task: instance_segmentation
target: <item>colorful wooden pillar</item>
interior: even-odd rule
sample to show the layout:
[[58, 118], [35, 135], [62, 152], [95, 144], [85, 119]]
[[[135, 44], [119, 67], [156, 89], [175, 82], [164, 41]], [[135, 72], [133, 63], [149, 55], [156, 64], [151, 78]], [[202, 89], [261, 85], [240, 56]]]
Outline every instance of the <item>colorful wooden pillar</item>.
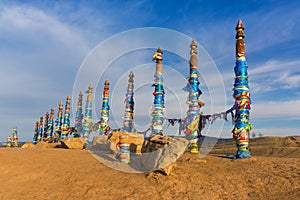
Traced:
[[165, 107], [164, 102], [164, 94], [165, 94], [163, 86], [163, 78], [162, 74], [163, 70], [162, 69], [163, 67], [162, 62], [163, 58], [162, 55], [163, 53], [161, 48], [158, 48], [152, 58], [153, 61], [156, 62], [156, 69], [154, 77], [155, 78], [154, 83], [152, 86], [155, 87], [155, 91], [153, 92], [154, 98], [154, 103], [152, 113], [152, 118], [150, 127], [152, 136], [157, 135], [163, 135], [163, 125], [165, 117], [164, 116]]
[[12, 143], [12, 139], [10, 135], [9, 135], [5, 138], [7, 139], [6, 143], [6, 147], [9, 148], [11, 148], [13, 146]]
[[92, 125], [92, 93], [93, 87], [91, 83], [88, 88], [88, 94], [86, 104], [85, 116], [83, 122], [82, 137], [87, 138], [89, 138], [89, 135], [91, 131]]
[[38, 129], [38, 133], [37, 142], [38, 142], [42, 141], [43, 133], [43, 118], [41, 115], [39, 124]]
[[49, 114], [47, 111], [45, 115], [44, 128], [43, 137], [43, 141], [47, 141], [48, 128], [49, 120]]
[[117, 158], [120, 162], [125, 163], [129, 163], [130, 161], [130, 144], [128, 140], [128, 136], [126, 135], [122, 135], [120, 136], [119, 137], [119, 141], [117, 145], [117, 146], [119, 150], [118, 155], [117, 153]]
[[83, 112], [82, 106], [83, 96], [82, 92], [79, 93], [78, 101], [76, 109], [75, 124], [75, 130], [74, 137], [79, 137], [81, 136], [82, 128]]
[[249, 89], [248, 82], [248, 74], [247, 70], [248, 68], [246, 60], [246, 55], [245, 57], [246, 52], [244, 40], [245, 35], [244, 34], [244, 28], [243, 24], [241, 20], [239, 20], [236, 27], [236, 64], [234, 69], [235, 75], [235, 81], [233, 91], [234, 91], [233, 96], [235, 99], [235, 105], [234, 107], [236, 112], [235, 119], [235, 125], [232, 131], [233, 137], [236, 141], [237, 147], [238, 149], [236, 154], [236, 158], [246, 158], [250, 157], [249, 144], [249, 135], [252, 127], [249, 121], [250, 116], [251, 102]]
[[51, 137], [53, 137], [54, 120], [54, 107], [52, 107], [51, 110], [49, 119], [48, 124], [47, 131], [47, 135], [46, 140], [49, 141]]
[[111, 131], [109, 124], [108, 126], [109, 116], [109, 108], [110, 110], [109, 103], [109, 81], [107, 80], [105, 80], [103, 92], [102, 101], [101, 117], [100, 119], [99, 134], [102, 135], [106, 135], [112, 132]]
[[35, 144], [37, 144], [38, 138], [38, 131], [39, 123], [37, 120], [36, 123], [34, 133], [33, 139], [32, 143]]
[[62, 118], [62, 113], [63, 107], [62, 100], [59, 105], [59, 107], [57, 115], [57, 119], [55, 121], [55, 129], [54, 138], [54, 142], [56, 142], [60, 140], [61, 134]]
[[200, 129], [199, 131], [198, 127], [200, 116], [200, 108], [203, 104], [199, 99], [199, 98], [202, 93], [200, 89], [199, 90], [199, 85], [200, 83], [198, 79], [198, 66], [197, 49], [197, 45], [195, 40], [192, 40], [192, 42], [190, 46], [191, 50], [190, 51], [190, 72], [187, 85], [184, 89], [184, 90], [189, 92], [189, 94], [187, 100], [188, 107], [187, 116], [185, 120], [184, 121], [184, 126], [186, 138], [190, 141], [190, 152], [193, 153], [198, 153], [198, 143], [197, 145], [198, 138], [200, 134]]
[[134, 90], [133, 92], [134, 86], [134, 75], [132, 71], [131, 71], [129, 75], [129, 77], [127, 91], [125, 99], [125, 112], [123, 120], [123, 130], [129, 132], [133, 132], [134, 130], [134, 124], [133, 120], [134, 112]]
[[71, 100], [70, 96], [67, 96], [65, 107], [65, 111], [63, 121], [61, 128], [62, 132], [61, 133], [61, 139], [64, 139], [68, 137], [70, 130], [70, 100]]
[[12, 136], [13, 142], [12, 140], [13, 146], [14, 147], [18, 147], [19, 143], [18, 142], [18, 132], [16, 127], [12, 129]]

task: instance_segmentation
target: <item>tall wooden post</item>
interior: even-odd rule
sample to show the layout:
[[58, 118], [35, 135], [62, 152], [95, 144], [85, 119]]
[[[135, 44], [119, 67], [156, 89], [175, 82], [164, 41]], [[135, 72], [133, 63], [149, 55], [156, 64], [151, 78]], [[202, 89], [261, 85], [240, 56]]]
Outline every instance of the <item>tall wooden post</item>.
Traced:
[[80, 137], [81, 135], [82, 130], [83, 126], [82, 128], [83, 113], [82, 104], [83, 96], [82, 92], [80, 92], [78, 97], [78, 101], [76, 109], [75, 124], [75, 130], [74, 137]]
[[134, 91], [133, 93], [134, 85], [134, 75], [132, 71], [131, 71], [129, 75], [129, 77], [127, 91], [125, 99], [125, 111], [123, 121], [123, 130], [129, 132], [133, 132], [134, 130], [134, 124], [133, 120], [134, 112]]
[[70, 96], [67, 96], [65, 107], [65, 110], [63, 122], [61, 127], [62, 131], [61, 135], [61, 139], [67, 138], [69, 134], [70, 130], [70, 100], [71, 100]]
[[110, 111], [109, 102], [109, 81], [107, 80], [105, 80], [103, 92], [102, 99], [102, 105], [100, 121], [99, 132], [100, 135], [106, 135], [110, 133], [111, 131], [109, 124], [108, 126], [109, 116], [109, 109]]
[[93, 90], [93, 86], [91, 83], [88, 88], [88, 94], [86, 104], [85, 116], [83, 122], [83, 124], [82, 137], [87, 138], [89, 138], [89, 135], [91, 131], [92, 125], [92, 104]]
[[252, 127], [249, 121], [250, 116], [251, 102], [249, 89], [248, 82], [248, 75], [247, 70], [248, 68], [246, 60], [246, 55], [245, 57], [246, 52], [244, 40], [245, 35], [244, 34], [244, 26], [241, 20], [239, 20], [236, 27], [236, 64], [234, 69], [235, 75], [235, 81], [233, 91], [234, 91], [233, 96], [235, 99], [235, 110], [236, 112], [234, 129], [232, 131], [233, 137], [236, 141], [237, 147], [238, 149], [236, 154], [236, 158], [245, 158], [250, 157], [249, 144], [249, 137], [250, 131]]
[[190, 46], [191, 50], [190, 51], [190, 71], [189, 76], [188, 83], [184, 90], [189, 92], [187, 103], [189, 107], [186, 118], [184, 121], [185, 132], [186, 137], [190, 142], [190, 152], [193, 153], [199, 153], [197, 141], [200, 134], [200, 129], [199, 131], [198, 127], [200, 116], [200, 109], [201, 105], [198, 103], [200, 102], [199, 98], [202, 93], [200, 89], [199, 90], [199, 85], [200, 83], [198, 79], [198, 66], [197, 49], [197, 45], [195, 40], [192, 40], [192, 42]]
[[161, 48], [158, 48], [152, 58], [153, 61], [156, 62], [156, 69], [154, 77], [155, 78], [153, 86], [155, 87], [155, 91], [153, 92], [154, 98], [154, 103], [152, 113], [152, 117], [150, 129], [151, 129], [151, 134], [154, 135], [163, 135], [163, 131], [164, 115], [165, 108], [164, 99], [164, 94], [165, 94], [163, 86], [163, 67], [162, 62], [163, 58], [162, 55], [163, 53]]

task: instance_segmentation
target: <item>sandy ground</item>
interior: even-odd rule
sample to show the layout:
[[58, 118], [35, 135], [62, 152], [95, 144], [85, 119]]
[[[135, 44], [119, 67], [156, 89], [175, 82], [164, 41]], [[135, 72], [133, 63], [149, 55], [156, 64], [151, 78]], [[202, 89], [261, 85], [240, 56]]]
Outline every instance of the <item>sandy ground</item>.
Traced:
[[224, 153], [233, 151], [231, 142], [221, 143], [216, 146], [212, 153], [218, 153], [201, 158], [197, 155], [186, 153], [177, 161], [170, 176], [165, 176], [159, 173], [138, 173], [138, 174], [122, 172], [110, 168], [97, 161], [87, 150], [47, 149], [24, 149], [18, 148], [12, 149], [0, 148], [0, 199], [109, 199], [235, 199], [300, 199], [300, 137], [285, 138], [283, 143], [279, 138], [267, 137], [252, 141], [253, 157], [248, 159], [232, 160], [225, 158]]

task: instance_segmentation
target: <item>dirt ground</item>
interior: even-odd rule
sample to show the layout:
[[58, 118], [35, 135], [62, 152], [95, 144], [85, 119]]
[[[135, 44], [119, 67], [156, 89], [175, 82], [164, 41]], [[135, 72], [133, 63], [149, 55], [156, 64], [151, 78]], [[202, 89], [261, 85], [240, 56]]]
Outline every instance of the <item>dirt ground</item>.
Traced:
[[24, 149], [18, 148], [10, 149], [0, 148], [0, 199], [65, 199], [173, 199], [300, 199], [300, 137], [280, 139], [273, 137], [266, 137], [252, 141], [252, 157], [248, 159], [233, 160], [225, 158], [224, 152], [232, 152], [232, 143], [221, 143], [216, 146], [210, 155], [202, 158], [197, 155], [186, 153], [176, 162], [170, 176], [166, 176], [159, 173], [128, 173], [109, 168], [98, 161], [86, 150], [48, 149]]

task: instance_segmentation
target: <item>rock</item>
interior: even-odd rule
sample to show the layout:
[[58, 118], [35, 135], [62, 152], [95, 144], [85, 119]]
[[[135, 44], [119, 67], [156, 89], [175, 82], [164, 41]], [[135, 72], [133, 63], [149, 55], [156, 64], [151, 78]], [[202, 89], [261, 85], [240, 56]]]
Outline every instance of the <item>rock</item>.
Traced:
[[61, 147], [61, 143], [60, 142], [57, 142], [53, 143], [48, 143], [48, 147], [46, 148], [60, 148]]
[[169, 176], [172, 172], [173, 170], [177, 165], [176, 163], [173, 163], [165, 167], [158, 170], [157, 171], [165, 175]]
[[151, 142], [153, 142], [159, 144], [168, 144], [170, 139], [171, 140], [174, 138], [169, 136], [153, 135], [155, 136], [153, 136], [148, 140]]
[[69, 149], [83, 149], [85, 148], [86, 140], [85, 138], [66, 138], [61, 141], [61, 143], [62, 145]]
[[175, 137], [165, 136], [156, 135], [145, 141], [144, 142], [142, 149], [142, 153], [148, 153], [154, 151], [155, 151], [160, 148], [163, 148], [166, 144], [170, 143], [168, 142], [174, 138]]
[[148, 141], [150, 140], [145, 140], [142, 147], [142, 153], [147, 153], [155, 151], [158, 149], [163, 148], [165, 145], [158, 143]]
[[127, 135], [128, 137], [128, 141], [130, 144], [130, 150], [132, 153], [136, 153], [140, 154], [142, 151], [142, 149], [144, 141], [144, 135], [142, 134], [133, 133], [129, 132], [122, 132], [114, 131], [109, 137], [110, 142], [114, 145], [111, 146], [113, 151], [114, 150], [116, 145], [119, 141], [119, 137], [123, 135]]
[[93, 138], [92, 145], [91, 143], [88, 147], [89, 150], [96, 151], [105, 151], [109, 153], [112, 153], [111, 149], [112, 143], [109, 141], [107, 136], [105, 135], [98, 135]]
[[145, 170], [152, 171], [158, 170], [164, 168], [165, 168], [174, 162], [185, 152], [187, 147], [189, 143], [187, 139], [178, 137], [171, 137], [165, 136], [169, 138], [164, 140], [164, 141], [168, 140], [168, 144], [161, 145], [163, 144], [159, 143], [156, 143], [156, 141], [150, 141], [143, 143], [147, 146], [143, 147], [143, 151], [144, 150], [142, 155], [141, 158], [142, 165]]
[[35, 148], [35, 145], [30, 142], [25, 142], [27, 143], [23, 144], [21, 148]]
[[[109, 166], [127, 171], [128, 170], [138, 172], [155, 172], [166, 175], [170, 175], [172, 170], [176, 165], [170, 165], [173, 163], [185, 152], [189, 143], [185, 138], [175, 137], [168, 137], [159, 139], [159, 141], [154, 140], [150, 141], [144, 141], [143, 153], [139, 154], [130, 154], [130, 163], [123, 165], [121, 165], [125, 163], [119, 163], [115, 158], [118, 152], [116, 148], [116, 144], [120, 140], [115, 138], [122, 134], [117, 133], [109, 137], [105, 135], [94, 136], [92, 143], [87, 146], [87, 149], [98, 159], [103, 163]], [[140, 145], [141, 140], [135, 141], [135, 142]], [[128, 169], [123, 168], [125, 165]], [[163, 145], [161, 141], [165, 141]]]
[[35, 146], [37, 148], [49, 148], [48, 145], [48, 143], [43, 141], [38, 142]]
[[35, 148], [56, 148], [60, 146], [62, 144], [60, 143], [49, 143], [42, 141], [38, 142], [35, 146]]

